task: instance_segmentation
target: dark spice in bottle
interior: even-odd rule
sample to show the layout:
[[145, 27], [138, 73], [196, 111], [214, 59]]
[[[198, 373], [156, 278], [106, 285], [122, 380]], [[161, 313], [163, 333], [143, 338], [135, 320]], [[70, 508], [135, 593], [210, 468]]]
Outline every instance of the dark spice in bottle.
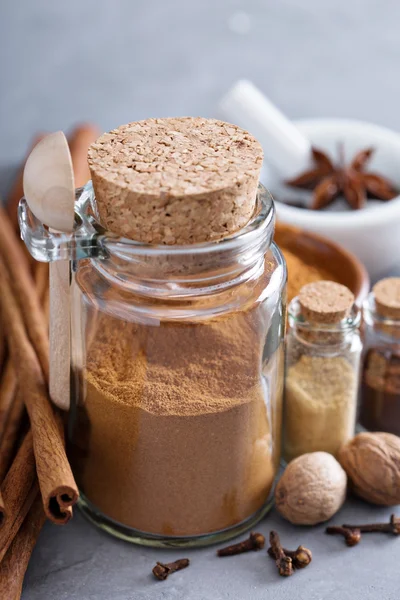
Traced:
[[389, 347], [376, 347], [369, 350], [365, 358], [362, 383], [362, 403], [360, 413], [360, 422], [362, 426], [371, 431], [383, 431], [400, 436], [400, 345]]
[[380, 431], [394, 434], [400, 436], [400, 278], [387, 278], [378, 282], [373, 289], [363, 308], [364, 320], [366, 327], [367, 351], [364, 358], [363, 365], [361, 387], [361, 400], [359, 420], [361, 425], [370, 431]]

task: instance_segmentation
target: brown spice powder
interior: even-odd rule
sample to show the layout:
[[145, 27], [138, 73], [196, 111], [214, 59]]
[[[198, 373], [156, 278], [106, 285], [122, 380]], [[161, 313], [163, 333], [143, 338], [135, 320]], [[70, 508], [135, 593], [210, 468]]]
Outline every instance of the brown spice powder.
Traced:
[[[230, 527], [251, 516], [265, 503], [271, 489], [279, 460], [281, 389], [274, 394], [260, 375], [265, 329], [261, 320], [261, 311], [256, 309], [236, 313], [212, 322], [180, 324], [161, 322], [158, 327], [129, 323], [104, 315], [99, 319], [93, 341], [88, 351], [84, 408], [89, 425], [87, 439], [78, 431], [74, 440], [77, 477], [84, 494], [103, 513], [122, 524], [145, 532], [166, 535], [188, 536], [207, 533]], [[282, 373], [282, 354], [279, 349], [266, 363], [266, 372]]]
[[287, 287], [288, 301], [290, 302], [299, 292], [302, 287], [307, 284], [322, 280], [332, 280], [332, 273], [320, 267], [305, 263], [302, 259], [289, 250], [284, 247], [280, 247], [286, 261], [288, 270], [288, 283]]

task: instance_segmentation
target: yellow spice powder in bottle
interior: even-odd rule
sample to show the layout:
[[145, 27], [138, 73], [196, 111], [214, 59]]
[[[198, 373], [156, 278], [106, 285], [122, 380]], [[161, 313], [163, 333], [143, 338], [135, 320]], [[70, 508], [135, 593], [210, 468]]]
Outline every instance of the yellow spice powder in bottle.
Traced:
[[353, 307], [353, 296], [346, 287], [333, 282], [321, 281], [304, 286], [298, 297], [293, 300], [289, 308], [289, 327], [287, 343], [285, 390], [284, 443], [284, 456], [287, 462], [302, 454], [317, 451], [325, 451], [335, 455], [342, 444], [350, 439], [354, 433], [356, 417], [360, 356], [362, 347], [359, 332], [359, 314]]

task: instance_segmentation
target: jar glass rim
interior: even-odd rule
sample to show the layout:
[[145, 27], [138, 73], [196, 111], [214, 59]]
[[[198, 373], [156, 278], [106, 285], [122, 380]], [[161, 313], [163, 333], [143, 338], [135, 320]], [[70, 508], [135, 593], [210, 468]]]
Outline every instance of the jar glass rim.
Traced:
[[180, 245], [152, 245], [122, 237], [104, 228], [98, 217], [92, 181], [89, 181], [85, 186], [75, 191], [75, 217], [73, 232], [55, 232], [39, 221], [30, 210], [25, 198], [21, 199], [18, 211], [21, 235], [34, 259], [44, 262], [59, 260], [79, 260], [88, 258], [103, 259], [111, 255], [130, 261], [147, 259], [151, 260], [167, 258], [177, 261], [189, 258], [200, 262], [204, 258], [234, 255], [240, 256], [246, 252], [247, 259], [252, 252], [256, 254], [270, 247], [273, 239], [275, 216], [274, 202], [269, 192], [260, 183], [257, 192], [257, 206], [253, 217], [247, 225], [235, 233], [225, 238], [196, 244]]
[[[104, 229], [105, 238], [103, 242], [104, 246], [111, 252], [117, 251], [129, 254], [144, 254], [148, 256], [183, 255], [189, 255], [226, 251], [231, 252], [250, 245], [265, 242], [274, 225], [275, 211], [273, 197], [260, 182], [257, 191], [257, 205], [254, 215], [247, 225], [238, 231], [224, 238], [200, 243], [180, 245], [157, 245], [140, 242], [119, 236]], [[84, 212], [89, 197], [91, 207], [97, 219], [95, 196], [92, 183], [88, 182], [84, 188], [78, 204]], [[94, 225], [98, 229], [102, 227], [97, 221]]]

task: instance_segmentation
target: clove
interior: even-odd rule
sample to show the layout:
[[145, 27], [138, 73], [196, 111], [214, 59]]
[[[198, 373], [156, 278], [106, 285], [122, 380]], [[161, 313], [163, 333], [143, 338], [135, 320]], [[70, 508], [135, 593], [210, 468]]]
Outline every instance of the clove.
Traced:
[[[292, 564], [295, 569], [300, 569], [304, 568], [310, 564], [312, 560], [312, 552], [307, 548], [301, 545], [295, 550], [290, 550], [283, 547], [283, 551], [285, 555], [292, 559]], [[276, 560], [276, 556], [272, 547], [268, 547], [268, 552], [269, 556]]]
[[394, 535], [400, 535], [400, 519], [393, 514], [392, 514], [389, 522], [383, 523], [377, 523], [361, 525], [343, 525], [344, 528], [353, 529], [358, 529], [362, 533], [382, 532], [386, 533], [390, 533]]
[[243, 541], [229, 546], [221, 549], [217, 551], [217, 555], [221, 557], [227, 556], [231, 556], [254, 550], [256, 551], [264, 548], [265, 544], [265, 537], [259, 533], [251, 532], [249, 538]]
[[360, 542], [361, 538], [361, 530], [357, 527], [353, 528], [349, 528], [342, 526], [331, 526], [326, 528], [326, 533], [332, 535], [338, 534], [343, 536], [345, 540], [346, 546], [352, 547], [356, 545]]
[[189, 566], [190, 562], [188, 558], [182, 558], [184, 559], [179, 559], [171, 563], [163, 564], [165, 563], [158, 562], [155, 566], [152, 571], [154, 576], [159, 580], [165, 580], [170, 574], [185, 568]]
[[269, 539], [271, 548], [271, 552], [278, 568], [279, 575], [285, 577], [293, 575], [293, 567], [292, 558], [286, 555], [281, 545], [280, 539], [278, 533], [275, 531], [271, 531]]

